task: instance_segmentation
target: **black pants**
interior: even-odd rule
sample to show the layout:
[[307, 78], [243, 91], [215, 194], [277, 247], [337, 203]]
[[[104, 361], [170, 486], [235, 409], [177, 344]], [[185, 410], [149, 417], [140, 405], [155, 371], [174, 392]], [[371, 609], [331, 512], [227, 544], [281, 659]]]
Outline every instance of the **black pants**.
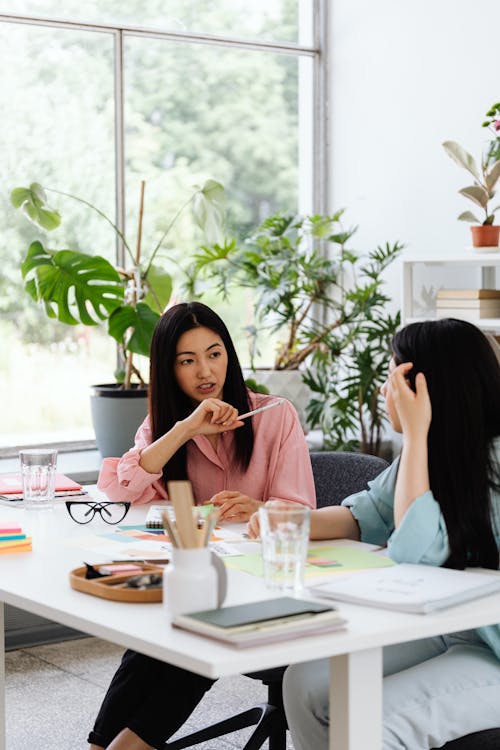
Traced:
[[127, 649], [123, 656], [121, 663], [110, 684], [95, 722], [93, 731], [89, 733], [88, 742], [106, 748], [117, 735], [126, 727], [132, 730], [147, 744], [155, 748], [161, 747], [185, 722], [203, 697], [215, 681]]

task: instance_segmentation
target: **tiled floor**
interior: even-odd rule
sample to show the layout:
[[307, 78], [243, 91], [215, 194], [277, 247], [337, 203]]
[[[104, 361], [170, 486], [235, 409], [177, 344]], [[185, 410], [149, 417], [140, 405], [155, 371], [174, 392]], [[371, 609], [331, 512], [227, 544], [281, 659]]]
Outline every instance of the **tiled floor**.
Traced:
[[[7, 726], [7, 750], [86, 750], [86, 738], [110, 679], [121, 657], [122, 648], [92, 637], [68, 642], [40, 646], [8, 652], [6, 656], [7, 689], [6, 704]], [[265, 700], [266, 688], [258, 681], [241, 676], [221, 679], [205, 697], [186, 725], [191, 731], [243, 708]], [[200, 750], [241, 750], [249, 729], [212, 741], [195, 746]], [[293, 750], [292, 743], [288, 741], [289, 750]]]

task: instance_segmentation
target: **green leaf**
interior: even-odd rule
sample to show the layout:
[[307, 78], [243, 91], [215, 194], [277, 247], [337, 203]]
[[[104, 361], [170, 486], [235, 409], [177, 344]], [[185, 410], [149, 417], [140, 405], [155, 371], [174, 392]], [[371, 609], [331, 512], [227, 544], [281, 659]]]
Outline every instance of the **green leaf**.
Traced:
[[161, 314], [169, 302], [172, 292], [173, 284], [171, 275], [159, 266], [151, 265], [143, 282], [146, 286], [147, 292], [142, 302], [154, 310]]
[[473, 185], [459, 190], [459, 193], [473, 201], [474, 203], [482, 208], [486, 208], [488, 202], [490, 197], [487, 191], [482, 187], [478, 185]]
[[38, 301], [43, 301], [48, 315], [70, 325], [81, 323], [88, 325], [95, 325], [106, 318], [122, 302], [124, 292], [119, 275], [110, 263], [100, 256], [91, 256], [70, 250], [47, 251], [40, 242], [36, 241], [29, 246], [27, 255], [21, 266], [22, 274], [26, 282], [26, 289], [31, 296]]
[[500, 161], [496, 161], [486, 174], [485, 179], [485, 183], [490, 193], [494, 188], [497, 182], [500, 177]]
[[31, 222], [44, 229], [50, 231], [58, 227], [61, 222], [61, 217], [57, 210], [52, 209], [48, 206], [45, 192], [39, 183], [32, 183], [29, 188], [14, 188], [11, 192], [10, 199], [13, 206], [22, 210]]
[[473, 157], [457, 143], [453, 141], [445, 141], [442, 145], [449, 156], [458, 164], [468, 171], [480, 182], [480, 175], [478, 167]]
[[202, 188], [196, 192], [193, 198], [193, 215], [196, 222], [203, 231], [209, 243], [222, 243], [224, 238], [225, 208], [225, 192], [222, 184], [214, 180], [209, 179], [204, 184]]
[[270, 392], [267, 386], [260, 384], [253, 378], [245, 378], [245, 383], [249, 389], [256, 393], [269, 394]]
[[29, 189], [20, 187], [12, 190], [10, 194], [10, 200], [12, 204], [15, 208], [19, 208], [24, 202], [30, 198], [30, 193]]
[[[152, 310], [143, 302], [139, 302], [136, 307], [125, 305], [118, 308], [110, 315], [108, 322], [108, 333], [119, 342], [124, 344], [126, 350], [145, 356], [149, 356], [150, 346], [152, 335], [160, 316]], [[131, 334], [127, 341], [125, 335], [130, 328]]]
[[476, 224], [480, 224], [481, 223], [473, 213], [469, 211], [465, 211], [458, 216], [458, 220], [463, 221], [471, 222]]

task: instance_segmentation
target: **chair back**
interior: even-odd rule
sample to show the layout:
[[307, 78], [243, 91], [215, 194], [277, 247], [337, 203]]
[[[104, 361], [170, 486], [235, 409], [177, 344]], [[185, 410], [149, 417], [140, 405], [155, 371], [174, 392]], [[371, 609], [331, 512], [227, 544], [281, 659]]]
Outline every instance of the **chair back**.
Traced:
[[347, 452], [326, 452], [311, 452], [310, 456], [315, 485], [318, 508], [340, 504], [342, 500], [352, 494], [367, 488], [367, 482], [373, 479], [387, 467], [388, 463], [382, 458], [366, 454]]

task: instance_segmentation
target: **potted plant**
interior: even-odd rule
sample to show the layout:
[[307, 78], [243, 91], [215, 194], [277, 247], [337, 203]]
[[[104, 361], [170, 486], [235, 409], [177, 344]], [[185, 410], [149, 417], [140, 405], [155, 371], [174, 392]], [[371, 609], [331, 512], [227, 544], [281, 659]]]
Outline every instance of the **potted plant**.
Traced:
[[126, 268], [114, 265], [101, 256], [66, 248], [54, 250], [47, 247], [45, 238], [32, 241], [20, 266], [26, 290], [35, 301], [43, 303], [48, 316], [69, 325], [82, 324], [92, 326], [106, 323], [109, 335], [118, 343], [121, 364], [115, 373], [116, 383], [94, 386], [91, 405], [97, 444], [103, 456], [120, 455], [131, 445], [135, 429], [147, 412], [147, 388], [139, 370], [133, 363], [134, 354], [149, 356], [150, 341], [156, 323], [168, 302], [172, 291], [172, 276], [154, 261], [181, 213], [190, 205], [195, 221], [204, 231], [208, 242], [220, 239], [224, 213], [224, 189], [217, 181], [207, 180], [202, 187], [196, 187], [187, 201], [181, 206], [152, 250], [144, 257], [141, 246], [145, 182], [141, 183], [138, 232], [135, 250], [111, 219], [97, 207], [82, 198], [57, 190], [45, 188], [38, 183], [13, 189], [10, 196], [13, 206], [21, 211], [34, 224], [47, 231], [53, 231], [61, 225], [61, 214], [49, 205], [46, 192], [59, 194], [85, 205], [110, 224], [122, 244], [130, 265]]
[[458, 216], [459, 220], [475, 223], [471, 228], [473, 247], [479, 248], [484, 252], [487, 248], [498, 249], [500, 233], [500, 225], [494, 225], [495, 212], [500, 209], [500, 204], [491, 209], [490, 202], [495, 197], [495, 188], [500, 176], [500, 103], [495, 103], [486, 114], [486, 120], [481, 124], [490, 130], [493, 135], [486, 148], [479, 167], [473, 156], [454, 141], [446, 141], [442, 144], [447, 154], [457, 163], [468, 171], [474, 178], [474, 184], [459, 190], [460, 193], [484, 210], [484, 218], [482, 222], [470, 211], [465, 211]]
[[[226, 240], [223, 244], [204, 247], [195, 256], [195, 274], [216, 283], [218, 289], [226, 299], [234, 287], [250, 287], [256, 294], [255, 308], [257, 324], [251, 328], [252, 355], [260, 337], [276, 330], [282, 335], [270, 376], [295, 376], [292, 391], [288, 396], [298, 409], [302, 424], [306, 424], [306, 410], [311, 399], [312, 373], [317, 365], [326, 367], [328, 362], [342, 355], [347, 347], [360, 340], [362, 326], [367, 320], [386, 319], [385, 307], [388, 299], [381, 291], [381, 274], [403, 248], [399, 243], [379, 247], [364, 258], [346, 246], [357, 228], [345, 229], [342, 224], [344, 210], [330, 215], [299, 216], [290, 214], [276, 214], [269, 217], [241, 245], [234, 240]], [[266, 377], [265, 384], [271, 392], [287, 395], [281, 382], [276, 383]], [[313, 426], [318, 423], [316, 412], [308, 408], [309, 421]], [[257, 371], [254, 378], [262, 383], [263, 372]], [[387, 342], [385, 365], [389, 357], [389, 346]]]

